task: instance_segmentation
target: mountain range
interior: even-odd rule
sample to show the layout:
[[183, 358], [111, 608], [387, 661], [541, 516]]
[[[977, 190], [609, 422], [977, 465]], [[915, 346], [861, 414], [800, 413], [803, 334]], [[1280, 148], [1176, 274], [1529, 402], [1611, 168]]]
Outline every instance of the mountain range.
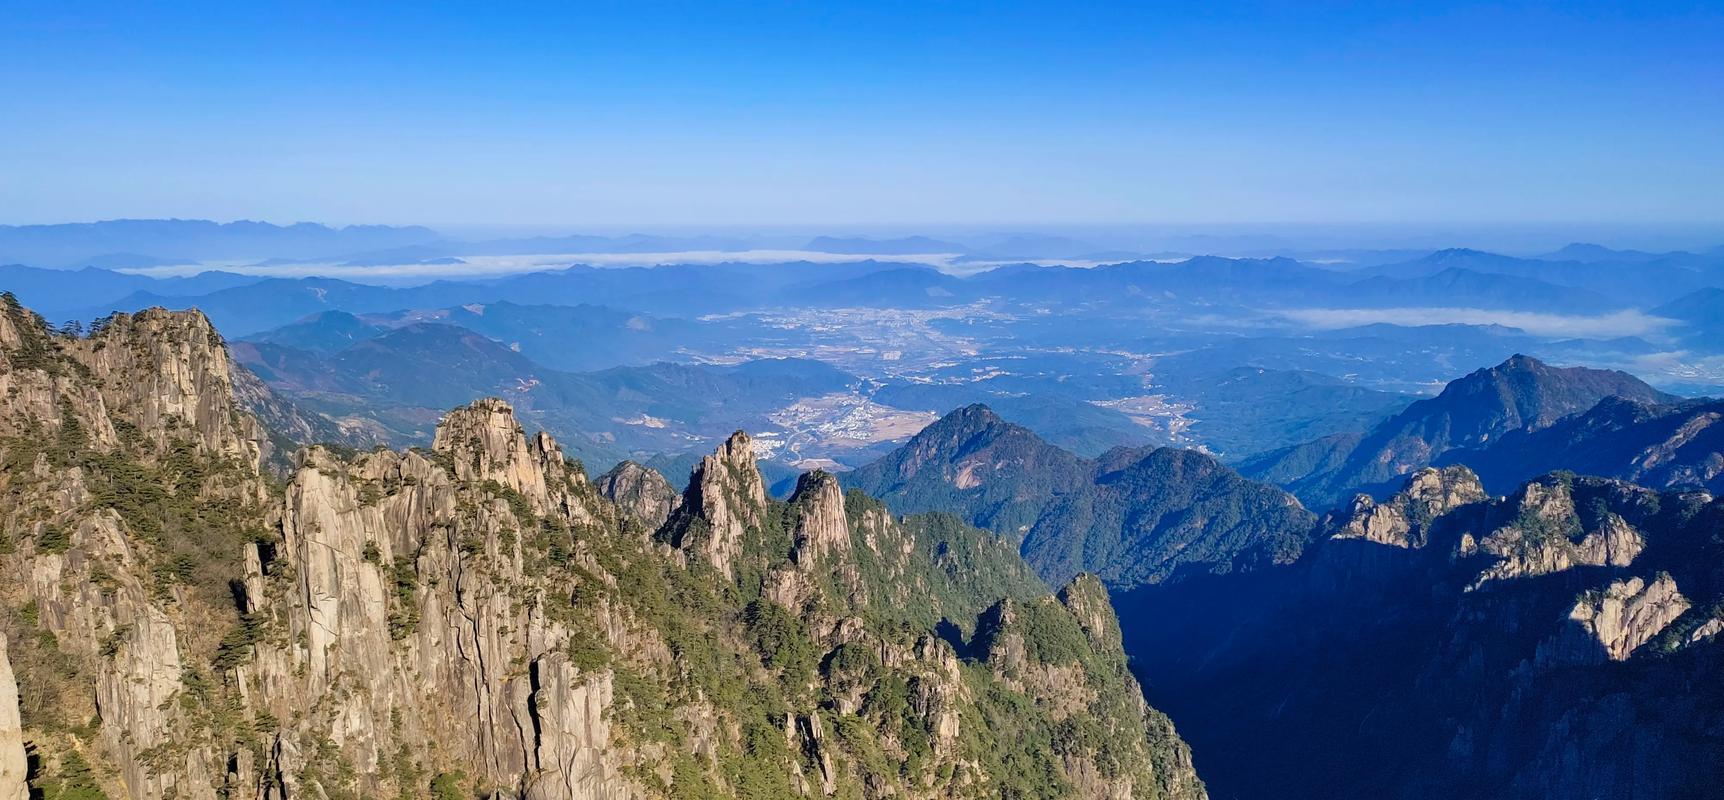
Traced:
[[545, 799], [620, 797], [1206, 797], [1168, 718], [1146, 705], [1120, 648], [1121, 631], [1100, 581], [1080, 576], [1052, 595], [1007, 545], [944, 514], [902, 518], [819, 471], [803, 475], [788, 503], [767, 498], [748, 435], [737, 431], [699, 464], [679, 498], [661, 514], [615, 479], [593, 485], [548, 434], [527, 435], [503, 400], [484, 399], [443, 414], [429, 449], [356, 453], [318, 446], [300, 448], [284, 481], [261, 472], [268, 435], [239, 405], [223, 341], [200, 314], [155, 310], [115, 317], [87, 338], [58, 334], [6, 294], [0, 304], [0, 477], [6, 497], [0, 565], [0, 791], [53, 798], [507, 797]]
[[1512, 432], [1532, 432], [1552, 426], [1565, 417], [1586, 411], [1608, 396], [1649, 403], [1665, 403], [1676, 399], [1623, 372], [1576, 367], [1557, 368], [1525, 355], [1517, 355], [1492, 368], [1480, 370], [1449, 383], [1438, 396], [1416, 402], [1357, 437], [1334, 436], [1252, 457], [1238, 465], [1242, 474], [1282, 484], [1313, 508], [1328, 508], [1349, 499], [1354, 492], [1390, 492], [1406, 474], [1435, 462], [1450, 451], [1491, 446]]
[[961, 278], [922, 264], [865, 261], [837, 264], [710, 264], [604, 269], [580, 266], [489, 280], [446, 281], [406, 287], [367, 286], [330, 278], [207, 278], [202, 286], [155, 284], [133, 275], [86, 269], [85, 280], [135, 287], [131, 293], [70, 294], [25, 286], [35, 275], [0, 275], [19, 286], [20, 297], [55, 317], [90, 319], [112, 311], [133, 311], [154, 305], [197, 306], [232, 335], [246, 335], [326, 310], [371, 313], [508, 301], [525, 304], [603, 304], [633, 311], [685, 316], [787, 305], [801, 306], [950, 307], [991, 299], [1036, 304], [1116, 306], [1153, 299], [1168, 303], [1303, 309], [1462, 308], [1590, 315], [1665, 304], [1692, 292], [1724, 286], [1724, 264], [1703, 256], [1647, 262], [1554, 262], [1467, 251], [1443, 251], [1423, 259], [1347, 272], [1307, 265], [1291, 259], [1231, 259], [1201, 256], [1171, 263], [1133, 261], [1086, 269], [1058, 266], [1003, 266]]

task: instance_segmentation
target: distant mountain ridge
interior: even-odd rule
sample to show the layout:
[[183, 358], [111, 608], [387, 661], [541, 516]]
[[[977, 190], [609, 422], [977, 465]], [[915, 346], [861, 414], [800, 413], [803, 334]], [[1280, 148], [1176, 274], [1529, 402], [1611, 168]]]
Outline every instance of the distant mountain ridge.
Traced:
[[1558, 470], [1623, 480], [1657, 490], [1698, 490], [1724, 496], [1724, 401], [1706, 399], [1663, 404], [1610, 396], [1583, 413], [1568, 416], [1544, 428], [1512, 431], [1478, 448], [1452, 450], [1435, 459], [1437, 464], [1464, 464], [1475, 471], [1488, 490], [1504, 493], [1521, 482]]
[[[1398, 482], [1402, 476], [1430, 464], [1451, 450], [1481, 447], [1514, 431], [1534, 431], [1554, 425], [1559, 419], [1588, 410], [1608, 396], [1653, 403], [1668, 403], [1677, 399], [1655, 389], [1627, 373], [1578, 367], [1556, 368], [1529, 356], [1517, 355], [1494, 367], [1480, 370], [1450, 382], [1438, 396], [1417, 402], [1369, 430], [1335, 466], [1334, 440], [1322, 440], [1249, 459], [1239, 465], [1243, 474], [1266, 479], [1273, 477], [1314, 508], [1328, 508], [1359, 492], [1383, 491]], [[1294, 477], [1293, 463], [1308, 464], [1314, 470]]]
[[1173, 448], [1117, 448], [1094, 460], [1080, 458], [1047, 443], [1027, 429], [1004, 421], [983, 405], [974, 405], [952, 412], [885, 457], [844, 476], [846, 483], [881, 498], [898, 513], [943, 510], [1022, 543], [1020, 551], [1044, 579], [1054, 583], [1079, 572], [1093, 572], [1115, 589], [1166, 580], [1182, 572], [1226, 572], [1288, 561], [1299, 554], [1316, 521], [1293, 497], [1273, 487], [1247, 480], [1206, 454]]
[[875, 255], [895, 255], [965, 253], [970, 249], [959, 243], [920, 236], [883, 239], [852, 237], [819, 236], [808, 241], [802, 248], [811, 251], [844, 254]]

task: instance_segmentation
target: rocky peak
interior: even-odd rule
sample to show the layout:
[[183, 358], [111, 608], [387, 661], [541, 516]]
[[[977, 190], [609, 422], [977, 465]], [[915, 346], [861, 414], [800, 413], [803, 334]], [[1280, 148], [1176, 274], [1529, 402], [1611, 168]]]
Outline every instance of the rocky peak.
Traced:
[[174, 312], [153, 308], [133, 314], [115, 314], [96, 327], [90, 338], [70, 341], [69, 352], [96, 377], [107, 409], [162, 445], [179, 431], [191, 431], [209, 450], [239, 457], [255, 466], [261, 458], [264, 433], [254, 420], [236, 411], [230, 356], [222, 340], [206, 317], [197, 310]]
[[809, 564], [827, 555], [849, 551], [851, 538], [843, 491], [836, 478], [826, 471], [816, 470], [801, 475], [790, 502], [795, 518], [793, 558], [799, 564]]
[[639, 519], [651, 530], [659, 529], [683, 500], [662, 473], [629, 460], [624, 460], [595, 480], [599, 492], [625, 512]]
[[737, 490], [741, 492], [744, 500], [755, 506], [763, 506], [766, 501], [764, 484], [752, 446], [752, 440], [745, 431], [737, 430], [716, 450], [714, 455], [704, 458], [695, 475], [703, 480], [713, 479], [720, 472], [728, 473], [725, 478], [733, 482]]
[[0, 293], [0, 302], [5, 307], [0, 307], [0, 347], [8, 350], [20, 347], [25, 341], [25, 337], [30, 334], [45, 335], [43, 328], [44, 324], [40, 317], [24, 308], [10, 292]]
[[1438, 518], [1461, 506], [1485, 500], [1487, 496], [1477, 476], [1464, 466], [1451, 466], [1440, 469], [1425, 467], [1412, 474], [1399, 492], [1380, 503], [1363, 494], [1357, 496], [1348, 510], [1341, 515], [1338, 523], [1332, 519], [1330, 527], [1336, 528], [1333, 539], [1359, 539], [1399, 547], [1422, 547], [1428, 540], [1428, 526]]
[[692, 474], [681, 504], [661, 535], [679, 549], [704, 559], [728, 578], [734, 577], [734, 561], [740, 555], [743, 537], [748, 528], [761, 526], [766, 503], [764, 481], [758, 468], [749, 435], [740, 430], [732, 434], [712, 455], [704, 457]]
[[1475, 588], [1491, 581], [1556, 573], [1580, 566], [1628, 567], [1645, 548], [1645, 537], [1615, 509], [1625, 510], [1652, 493], [1615, 481], [1555, 475], [1525, 484], [1519, 491], [1494, 505], [1490, 518], [1495, 527], [1475, 543], [1470, 534], [1461, 536], [1456, 552], [1463, 557], [1481, 553], [1495, 560], [1475, 580]]
[[1117, 617], [1105, 586], [1099, 577], [1087, 572], [1076, 576], [1059, 591], [1056, 598], [1077, 620], [1091, 642], [1103, 647], [1121, 647], [1121, 633]]
[[542, 431], [529, 439], [517, 421], [509, 404], [500, 398], [484, 398], [448, 413], [439, 424], [433, 442], [433, 450], [451, 457], [458, 478], [465, 481], [495, 481], [531, 499], [542, 501], [548, 497], [548, 488], [558, 484], [565, 478], [562, 453], [552, 438]]

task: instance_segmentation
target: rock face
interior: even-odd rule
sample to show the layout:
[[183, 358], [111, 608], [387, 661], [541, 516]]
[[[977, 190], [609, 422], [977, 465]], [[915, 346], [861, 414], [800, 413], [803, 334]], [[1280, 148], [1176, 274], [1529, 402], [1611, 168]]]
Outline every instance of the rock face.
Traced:
[[[1530, 481], [1498, 507], [1494, 519], [1502, 522], [1475, 543], [1471, 533], [1463, 534], [1456, 545], [1457, 555], [1468, 556], [1483, 552], [1495, 560], [1478, 576], [1475, 585], [1494, 580], [1551, 574], [1582, 566], [1628, 567], [1644, 549], [1644, 538], [1620, 514], [1599, 510], [1590, 502], [1584, 510], [1577, 506], [1573, 480]], [[1622, 502], [1648, 501], [1651, 493], [1629, 487], [1594, 484], [1584, 489], [1622, 494]]]
[[1611, 583], [1601, 591], [1589, 593], [1579, 598], [1567, 618], [1575, 624], [1560, 636], [1555, 654], [1541, 660], [1550, 663], [1584, 663], [1603, 660], [1624, 661], [1638, 648], [1650, 641], [1691, 607], [1668, 574], [1659, 574], [1650, 583], [1638, 577]]
[[797, 514], [793, 534], [793, 560], [800, 564], [812, 563], [826, 557], [847, 555], [850, 544], [849, 523], [844, 503], [844, 494], [836, 478], [826, 472], [816, 470], [802, 475], [789, 503]]
[[1449, 467], [1441, 470], [1426, 468], [1413, 473], [1403, 490], [1380, 504], [1367, 495], [1358, 495], [1349, 510], [1337, 520], [1333, 518], [1328, 523], [1338, 528], [1331, 536], [1337, 539], [1356, 539], [1403, 548], [1424, 546], [1430, 524], [1438, 518], [1459, 507], [1484, 500], [1486, 495], [1477, 477], [1464, 467]]
[[[1117, 645], [1080, 632], [1112, 616], [1092, 592], [1071, 609], [1055, 601], [1008, 544], [945, 516], [896, 518], [869, 497], [843, 495], [831, 475], [806, 475], [792, 504], [767, 499], [746, 435], [739, 433], [705, 461], [656, 536], [645, 536], [638, 515], [663, 505], [612, 502], [568, 464], [550, 436], [525, 434], [504, 402], [483, 399], [446, 414], [430, 449], [349, 454], [321, 447], [300, 450], [281, 484], [259, 471], [266, 438], [235, 404], [223, 345], [197, 314], [117, 316], [92, 338], [58, 337], [13, 302], [0, 311], [0, 599], [0, 800], [23, 798], [23, 744], [31, 746], [30, 787], [44, 796], [182, 800], [456, 796], [553, 800], [713, 797], [936, 798], [1054, 793], [1059, 796], [1202, 798], [1203, 790], [1171, 725], [1144, 704]], [[1003, 597], [1046, 615], [1039, 622], [1074, 634], [1015, 661], [1016, 678], [961, 653], [982, 612]], [[651, 500], [653, 489], [614, 494]]]
[[727, 578], [734, 578], [733, 563], [739, 555], [743, 536], [748, 528], [760, 526], [766, 502], [764, 482], [755, 459], [750, 438], [745, 432], [737, 431], [712, 455], [704, 457], [694, 471], [678, 511], [683, 521], [697, 521], [702, 524], [677, 524], [671, 527], [670, 544], [712, 565]]
[[1155, 703], [1170, 713], [1198, 752], [1229, 752], [1235, 760], [1201, 765], [1216, 794], [1310, 798], [1338, 796], [1560, 798], [1705, 797], [1724, 776], [1724, 697], [1709, 687], [1724, 658], [1717, 609], [1724, 606], [1724, 502], [1703, 493], [1658, 493], [1617, 481], [1555, 473], [1529, 482], [1505, 497], [1486, 497], [1466, 469], [1416, 471], [1397, 493], [1378, 503], [1366, 498], [1326, 522], [1330, 536], [1288, 567], [1188, 584], [1149, 587], [1115, 598], [1128, 621], [1124, 638]]
[[595, 481], [601, 494], [638, 519], [650, 530], [659, 529], [681, 502], [681, 496], [661, 473], [631, 461], [622, 461]]
[[549, 489], [567, 477], [561, 452], [547, 434], [540, 432], [529, 441], [506, 402], [497, 398], [487, 398], [451, 412], [437, 428], [432, 449], [451, 458], [458, 480], [475, 482], [494, 481], [527, 498], [537, 501], [548, 497]]
[[8, 644], [5, 636], [0, 634], [0, 800], [28, 800], [28, 788], [26, 784], [27, 764], [19, 707], [17, 687], [10, 661]]
[[607, 671], [575, 668], [566, 652], [580, 632], [533, 577], [541, 518], [568, 528], [606, 514], [581, 477], [566, 470], [556, 443], [546, 436], [526, 437], [501, 401], [482, 400], [445, 416], [430, 457], [377, 451], [347, 463], [320, 449], [309, 450], [287, 488], [280, 546], [268, 564], [261, 549], [248, 555], [246, 604], [280, 633], [257, 643], [255, 663], [243, 670], [274, 717], [290, 723], [277, 737], [284, 745], [330, 737], [342, 745], [334, 761], [300, 746], [279, 748], [266, 772], [266, 795], [297, 796], [309, 790], [301, 774], [326, 774], [344, 761], [358, 768], [358, 790], [375, 795], [389, 786], [391, 759], [404, 750], [420, 762], [528, 797], [631, 797], [603, 718], [612, 696], [612, 677]]

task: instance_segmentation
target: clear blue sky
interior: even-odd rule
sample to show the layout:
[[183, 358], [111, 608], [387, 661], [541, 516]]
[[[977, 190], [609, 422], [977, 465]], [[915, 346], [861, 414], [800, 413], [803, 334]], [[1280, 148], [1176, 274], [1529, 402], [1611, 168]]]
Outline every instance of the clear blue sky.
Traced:
[[385, 222], [619, 225], [841, 223], [1613, 221], [1724, 222], [1724, 3], [1444, 5], [1341, 3], [658, 3], [544, 4], [92, 3], [15, 0], [0, 7], [0, 223], [150, 216]]

